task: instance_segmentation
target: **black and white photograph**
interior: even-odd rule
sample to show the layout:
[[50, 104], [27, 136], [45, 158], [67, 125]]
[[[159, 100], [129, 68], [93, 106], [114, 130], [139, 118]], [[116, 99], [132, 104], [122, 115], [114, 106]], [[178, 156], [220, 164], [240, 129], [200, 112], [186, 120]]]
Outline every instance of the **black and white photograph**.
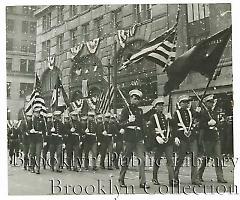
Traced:
[[234, 146], [236, 131], [233, 126], [235, 100], [234, 95], [239, 91], [233, 84], [232, 30], [236, 24], [232, 25], [232, 2], [216, 3], [210, 1], [202, 3], [180, 2], [171, 3], [159, 1], [154, 4], [141, 3], [137, 4], [125, 4], [119, 0], [116, 4], [93, 3], [87, 2], [72, 5], [65, 1], [49, 5], [38, 5], [30, 4], [4, 4], [4, 29], [6, 49], [2, 59], [6, 66], [5, 81], [6, 106], [2, 108], [6, 116], [1, 125], [7, 128], [2, 133], [6, 139], [0, 142], [6, 150], [6, 180], [8, 196], [38, 195], [68, 195], [81, 198], [91, 195], [108, 195], [114, 196], [142, 194], [164, 195], [212, 194], [216, 195], [231, 194], [235, 195], [240, 192], [236, 183], [235, 168], [238, 162]]

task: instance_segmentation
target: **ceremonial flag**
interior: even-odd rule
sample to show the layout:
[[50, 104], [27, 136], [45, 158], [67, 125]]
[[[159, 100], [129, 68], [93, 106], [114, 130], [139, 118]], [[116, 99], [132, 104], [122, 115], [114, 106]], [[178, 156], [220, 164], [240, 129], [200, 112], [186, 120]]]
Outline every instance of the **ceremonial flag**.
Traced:
[[110, 107], [111, 103], [112, 105], [114, 94], [114, 86], [112, 85], [111, 84], [110, 88], [108, 88], [106, 92], [101, 93], [101, 94], [97, 101], [96, 109], [98, 113], [104, 114], [109, 111]]

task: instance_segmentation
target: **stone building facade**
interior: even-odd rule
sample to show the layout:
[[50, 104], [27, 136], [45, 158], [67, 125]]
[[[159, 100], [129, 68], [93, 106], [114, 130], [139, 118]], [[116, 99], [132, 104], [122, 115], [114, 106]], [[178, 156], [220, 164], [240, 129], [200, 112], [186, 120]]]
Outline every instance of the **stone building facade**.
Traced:
[[[90, 91], [90, 95], [94, 95], [108, 87], [108, 67], [110, 70], [110, 79], [112, 83], [115, 80], [125, 95], [131, 88], [140, 88], [144, 94], [142, 105], [146, 106], [151, 104], [152, 100], [163, 93], [163, 86], [167, 79], [166, 74], [162, 72], [162, 68], [151, 62], [144, 59], [120, 72], [117, 70], [122, 64], [132, 53], [136, 52], [153, 39], [159, 36], [175, 24], [178, 5], [174, 4], [145, 4], [143, 5], [74, 5], [43, 6], [34, 13], [37, 19], [36, 65], [36, 71], [40, 76], [43, 82], [43, 93], [48, 105], [51, 98], [51, 93], [58, 75], [62, 78], [63, 85], [71, 100], [82, 98], [82, 86], [83, 80], [88, 80], [88, 86]], [[182, 4], [180, 7], [180, 20], [178, 26], [177, 55], [181, 54], [199, 41], [227, 27], [231, 24], [231, 4]], [[223, 68], [219, 79], [212, 83], [211, 88], [215, 88], [214, 93], [220, 93], [225, 90], [231, 93], [232, 89], [231, 52], [231, 43], [229, 42], [221, 62]], [[184, 93], [188, 93], [192, 96], [191, 89], [193, 88], [199, 91], [203, 90], [207, 82], [205, 78], [197, 74], [191, 73], [179, 89], [173, 92], [172, 96], [174, 105], [178, 96]], [[79, 47], [80, 50], [75, 60], [71, 59], [71, 49], [75, 46]], [[48, 67], [47, 57], [55, 57], [55, 66], [52, 71]], [[98, 44], [94, 53], [90, 52], [88, 46], [90, 40], [94, 44]], [[118, 30], [123, 30], [128, 33], [119, 40]], [[123, 105], [118, 95], [116, 107], [119, 108]]]

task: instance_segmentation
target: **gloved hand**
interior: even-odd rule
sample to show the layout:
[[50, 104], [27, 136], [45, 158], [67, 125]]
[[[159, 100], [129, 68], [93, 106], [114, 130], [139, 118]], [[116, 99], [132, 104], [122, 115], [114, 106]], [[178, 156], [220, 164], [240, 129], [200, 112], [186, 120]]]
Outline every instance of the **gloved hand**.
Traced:
[[66, 145], [65, 147], [65, 144], [62, 144], [62, 148], [65, 149]]
[[196, 107], [196, 112], [200, 113], [201, 111], [201, 107]]
[[159, 144], [163, 144], [164, 142], [164, 140], [159, 136], [157, 136], [156, 139]]
[[32, 129], [31, 128], [30, 133], [35, 133], [35, 131], [36, 130]]
[[75, 132], [75, 128], [72, 127], [70, 130], [71, 132]]
[[99, 142], [98, 141], [97, 146], [100, 146], [102, 144]]
[[51, 129], [51, 132], [55, 132], [55, 128], [53, 126]]
[[216, 121], [214, 119], [210, 119], [212, 120], [208, 121], [208, 125], [211, 126], [212, 126], [216, 125]]
[[47, 142], [43, 142], [43, 146], [46, 146], [47, 144]]
[[166, 116], [166, 119], [172, 119], [171, 113], [168, 113], [164, 116]]
[[130, 122], [134, 122], [136, 119], [135, 115], [129, 115], [129, 117], [128, 121]]
[[113, 145], [113, 149], [117, 148], [116, 147], [116, 142], [114, 142]]
[[180, 145], [180, 141], [178, 137], [176, 137], [175, 139], [175, 143], [178, 147]]
[[107, 131], [105, 129], [102, 133], [103, 135], [107, 135]]
[[121, 133], [119, 134], [124, 134], [125, 132], [125, 131], [122, 127], [119, 132]]
[[85, 130], [85, 133], [89, 133], [89, 129], [87, 127]]

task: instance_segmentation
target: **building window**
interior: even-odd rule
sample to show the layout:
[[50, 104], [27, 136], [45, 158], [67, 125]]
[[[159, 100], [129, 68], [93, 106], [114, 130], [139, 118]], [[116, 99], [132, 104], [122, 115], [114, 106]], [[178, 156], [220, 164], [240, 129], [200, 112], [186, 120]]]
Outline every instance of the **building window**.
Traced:
[[7, 108], [7, 120], [10, 120], [10, 116], [11, 112], [9, 108]]
[[113, 11], [112, 16], [113, 16], [112, 20], [113, 18], [113, 25], [115, 29], [121, 29], [122, 27], [122, 22], [121, 13], [121, 9], [116, 9], [118, 10]]
[[42, 23], [43, 31], [46, 31], [50, 29], [51, 27], [51, 13], [47, 13], [49, 14], [44, 15], [42, 19]]
[[73, 17], [77, 15], [77, 6], [75, 5], [71, 5], [70, 8], [70, 17]]
[[25, 59], [20, 59], [20, 72], [25, 72], [23, 73], [27, 72], [27, 60]]
[[103, 17], [100, 17], [94, 20], [94, 25], [96, 32], [95, 30], [96, 34], [96, 37], [101, 37], [102, 36], [103, 24], [102, 25], [103, 21]]
[[32, 53], [36, 53], [36, 41], [30, 41], [29, 46], [29, 52]]
[[89, 9], [90, 7], [90, 5], [81, 5], [81, 12], [83, 12]]
[[15, 11], [15, 6], [7, 6], [6, 8], [6, 12], [10, 14], [13, 14]]
[[11, 82], [7, 82], [7, 97], [10, 97], [11, 95]]
[[50, 56], [50, 40], [48, 40], [42, 43], [42, 59], [45, 59]]
[[30, 22], [30, 33], [32, 34], [36, 34], [36, 22]]
[[28, 60], [28, 72], [33, 74], [35, 69], [35, 60]]
[[146, 4], [145, 7], [146, 7], [145, 12], [145, 18], [146, 20], [151, 19], [152, 19], [152, 5], [150, 4]]
[[87, 24], [83, 24], [82, 27], [82, 34], [85, 41], [88, 41], [89, 40], [89, 36], [90, 32], [89, 34], [90, 28], [89, 23], [85, 23]]
[[7, 70], [8, 72], [12, 71], [12, 60], [14, 59], [10, 58], [7, 58], [6, 63]]
[[28, 41], [26, 40], [21, 40], [21, 52], [26, 52], [24, 53], [28, 52]]
[[57, 23], [60, 24], [63, 22], [64, 18], [64, 13], [63, 15], [64, 10], [64, 6], [62, 4], [61, 6], [57, 6]]
[[22, 21], [22, 33], [28, 33], [28, 26], [29, 22], [27, 21]]
[[13, 32], [14, 30], [14, 20], [10, 19], [7, 19], [7, 23], [6, 28], [7, 28], [7, 32]]
[[31, 93], [33, 89], [34, 84], [32, 83], [20, 83], [20, 90], [19, 95], [20, 97], [24, 97], [30, 94], [31, 94]]
[[23, 6], [23, 11], [22, 9], [23, 14], [27, 15], [31, 12], [30, 11], [28, 6]]
[[149, 19], [152, 19], [152, 5], [150, 4], [136, 4], [138, 5], [134, 5], [134, 9], [135, 21], [138, 22], [142, 22]]
[[57, 49], [58, 53], [64, 52], [63, 51], [63, 44], [64, 34], [62, 34], [58, 36], [57, 39]]
[[9, 51], [13, 51], [13, 38], [7, 38], [6, 43], [6, 50]]
[[37, 6], [29, 6], [29, 11], [31, 15], [34, 15], [34, 13], [37, 9]]
[[189, 23], [199, 20], [204, 18], [209, 17], [209, 4], [187, 4], [187, 8], [188, 22]]
[[75, 29], [70, 30], [70, 39], [71, 37], [70, 43], [71, 47], [73, 47], [77, 45], [77, 28], [73, 28]]

